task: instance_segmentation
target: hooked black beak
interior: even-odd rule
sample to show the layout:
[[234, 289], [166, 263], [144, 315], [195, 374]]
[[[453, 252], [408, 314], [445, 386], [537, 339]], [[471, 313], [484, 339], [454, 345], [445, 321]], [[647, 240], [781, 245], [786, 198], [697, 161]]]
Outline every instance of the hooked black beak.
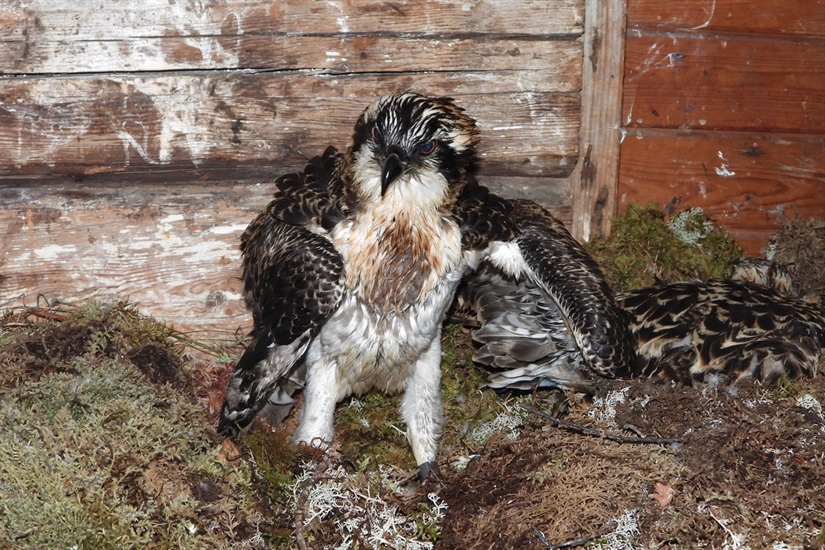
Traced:
[[383, 196], [389, 186], [403, 171], [404, 167], [404, 163], [396, 152], [392, 152], [387, 156], [382, 165], [381, 180], [381, 195]]

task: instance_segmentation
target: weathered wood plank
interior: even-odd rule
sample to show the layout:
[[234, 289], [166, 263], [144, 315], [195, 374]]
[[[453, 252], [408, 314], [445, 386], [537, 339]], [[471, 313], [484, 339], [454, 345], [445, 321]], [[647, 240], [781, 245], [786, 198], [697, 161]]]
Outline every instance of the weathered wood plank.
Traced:
[[[142, 39], [140, 44], [129, 46], [142, 54], [123, 53], [123, 45], [114, 40], [91, 42], [38, 41], [30, 46], [9, 44], [0, 49], [0, 71], [10, 74], [51, 74], [144, 72], [149, 71], [242, 69], [313, 70], [336, 73], [371, 73], [417, 71], [460, 71], [471, 67], [474, 71], [549, 70], [558, 67], [559, 74], [564, 74], [580, 57], [580, 48], [575, 40], [478, 39], [456, 38], [449, 39], [344, 35], [336, 36], [244, 35], [228, 39], [209, 37], [150, 37]], [[211, 43], [218, 40], [226, 43], [226, 47], [219, 48]], [[580, 71], [574, 69], [571, 73], [574, 80]]]
[[631, 127], [769, 131], [813, 133], [825, 133], [825, 41], [813, 39], [803, 41], [748, 38], [740, 39], [713, 39], [681, 34], [635, 34], [631, 32], [628, 38], [625, 64], [624, 115], [625, 125]]
[[[231, 338], [235, 331], [247, 332], [251, 319], [241, 298], [239, 238], [248, 223], [268, 203], [272, 189], [271, 184], [254, 184], [242, 181], [191, 184], [123, 186], [100, 176], [92, 186], [66, 181], [48, 186], [0, 187], [0, 200], [4, 206], [0, 213], [0, 309], [36, 304], [40, 296], [51, 302], [75, 303], [90, 299], [109, 300], [128, 298], [145, 312], [205, 339]], [[567, 180], [531, 179], [525, 196], [539, 196], [567, 224], [571, 213], [564, 203], [569, 200]], [[519, 180], [481, 178], [494, 190], [518, 193], [526, 182]]]
[[572, 232], [575, 237], [588, 241], [594, 236], [608, 235], [610, 219], [616, 213], [616, 183], [618, 178], [624, 49], [626, 0], [586, 0], [587, 28], [585, 35], [585, 58], [583, 72], [581, 140], [581, 153], [573, 180], [573, 220]]
[[348, 145], [355, 119], [373, 98], [386, 92], [411, 88], [427, 93], [452, 95], [478, 121], [484, 137], [480, 151], [484, 174], [528, 176], [566, 176], [575, 164], [578, 151], [579, 99], [575, 94], [517, 92], [512, 72], [494, 79], [477, 73], [468, 77], [419, 74], [335, 78], [298, 74], [231, 74], [225, 75], [179, 75], [159, 77], [68, 78], [0, 81], [0, 177], [140, 171], [149, 166], [186, 168], [233, 163], [277, 162], [286, 168], [302, 166], [306, 158], [320, 153], [328, 144]]
[[776, 220], [779, 216], [825, 218], [825, 140], [821, 136], [733, 134], [721, 135], [717, 133], [687, 133], [675, 131], [631, 130], [622, 144], [619, 186], [620, 208], [631, 202], [653, 202], [665, 208], [701, 207], [719, 223], [729, 229], [749, 254], [758, 254], [770, 235], [777, 230]]
[[660, 0], [628, 0], [628, 9], [627, 14], [628, 28], [667, 30], [700, 30], [704, 32], [724, 32], [819, 36], [825, 36], [825, 0], [760, 0], [756, 3], [752, 0], [696, 0], [689, 2], [664, 2]]
[[582, 33], [584, 3], [580, 0], [556, 0], [539, 5], [529, 0], [474, 0], [464, 3], [440, 1], [417, 2], [411, 1], [386, 2], [379, 0], [337, 0], [326, 2], [247, 0], [204, 1], [197, 4], [164, 0], [147, 0], [132, 3], [127, 7], [115, 2], [94, 2], [87, 0], [5, 0], [3, 8], [3, 20], [0, 27], [4, 35], [23, 39], [25, 28], [66, 40], [86, 41], [112, 38], [112, 28], [122, 29], [122, 37], [142, 37], [169, 34], [183, 35], [258, 34], [271, 33], [294, 34], [344, 34], [349, 33], [416, 34], [436, 36], [451, 34], [515, 34], [544, 36]]
[[[130, 3], [128, 9], [119, 3], [57, 0], [12, 0], [0, 10], [0, 36], [4, 44], [0, 51], [0, 71], [24, 73], [59, 72], [145, 71], [190, 68], [209, 69], [242, 67], [319, 68], [327, 65], [376, 66], [395, 71], [405, 58], [414, 64], [425, 65], [453, 50], [462, 50], [455, 43], [463, 37], [473, 37], [479, 49], [485, 49], [484, 39], [506, 36], [567, 37], [581, 35], [583, 0], [555, 0], [540, 7], [529, 1], [474, 0], [470, 2], [362, 2], [357, 0], [272, 2], [235, 0], [192, 3], [157, 0]], [[341, 52], [338, 59], [315, 61], [312, 56], [329, 52]], [[406, 47], [397, 51], [390, 40], [394, 36], [407, 38]], [[427, 37], [429, 46], [422, 50], [420, 37]], [[348, 63], [342, 63], [340, 57], [348, 57]], [[435, 57], [429, 49], [439, 49]]]

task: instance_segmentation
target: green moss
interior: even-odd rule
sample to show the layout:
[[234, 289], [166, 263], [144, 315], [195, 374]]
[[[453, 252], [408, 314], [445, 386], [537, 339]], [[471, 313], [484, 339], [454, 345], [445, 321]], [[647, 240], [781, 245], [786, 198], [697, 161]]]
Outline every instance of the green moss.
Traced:
[[441, 443], [444, 454], [466, 448], [469, 436], [479, 426], [494, 419], [501, 411], [500, 400], [494, 392], [480, 389], [485, 382], [486, 372], [472, 362], [473, 348], [470, 337], [465, 328], [460, 325], [448, 325], [445, 329], [442, 341], [442, 387], [445, 409], [446, 427]]
[[623, 215], [613, 219], [611, 233], [608, 238], [595, 240], [585, 246], [602, 266], [612, 286], [619, 291], [653, 285], [658, 281], [666, 281], [715, 278], [729, 276], [732, 265], [742, 257], [742, 251], [729, 234], [715, 227], [700, 209], [692, 209], [677, 213], [667, 222], [664, 212], [652, 204], [631, 204]]
[[[204, 411], [192, 401], [183, 378], [164, 376], [162, 382], [152, 377], [150, 367], [162, 361], [168, 369], [182, 368], [183, 361], [168, 340], [170, 330], [123, 303], [108, 305], [92, 303], [65, 312], [65, 321], [18, 322], [5, 334], [0, 359], [7, 373], [0, 388], [0, 536], [0, 547], [31, 548], [204, 548], [225, 547], [234, 537], [245, 539], [242, 527], [262, 522], [255, 508], [247, 466], [231, 467], [217, 460], [217, 447]], [[132, 360], [133, 353], [152, 344], [168, 352], [154, 354], [151, 361], [141, 365]], [[195, 489], [197, 484], [211, 486], [213, 495], [201, 502]]]

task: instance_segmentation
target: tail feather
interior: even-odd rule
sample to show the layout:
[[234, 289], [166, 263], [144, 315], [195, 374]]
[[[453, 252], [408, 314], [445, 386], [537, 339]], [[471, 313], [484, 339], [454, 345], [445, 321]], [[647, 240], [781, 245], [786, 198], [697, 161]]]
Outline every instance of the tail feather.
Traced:
[[218, 433], [232, 437], [236, 436], [251, 425], [256, 415], [265, 407], [269, 407], [268, 416], [284, 418], [291, 407], [291, 394], [302, 385], [301, 369], [295, 367], [302, 359], [311, 340], [310, 331], [308, 330], [287, 345], [278, 346], [274, 344], [266, 331], [260, 331], [239, 360], [229, 385], [221, 412], [218, 428]]

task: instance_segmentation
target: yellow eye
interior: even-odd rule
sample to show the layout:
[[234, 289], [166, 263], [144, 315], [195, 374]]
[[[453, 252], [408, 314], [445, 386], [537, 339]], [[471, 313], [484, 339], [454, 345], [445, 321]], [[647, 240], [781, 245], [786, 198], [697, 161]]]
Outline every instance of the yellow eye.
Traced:
[[381, 143], [381, 133], [376, 124], [372, 127], [371, 134], [373, 141], [379, 144]]
[[420, 149], [420, 153], [425, 156], [429, 155], [435, 151], [436, 147], [436, 140], [432, 140], [424, 144]]

